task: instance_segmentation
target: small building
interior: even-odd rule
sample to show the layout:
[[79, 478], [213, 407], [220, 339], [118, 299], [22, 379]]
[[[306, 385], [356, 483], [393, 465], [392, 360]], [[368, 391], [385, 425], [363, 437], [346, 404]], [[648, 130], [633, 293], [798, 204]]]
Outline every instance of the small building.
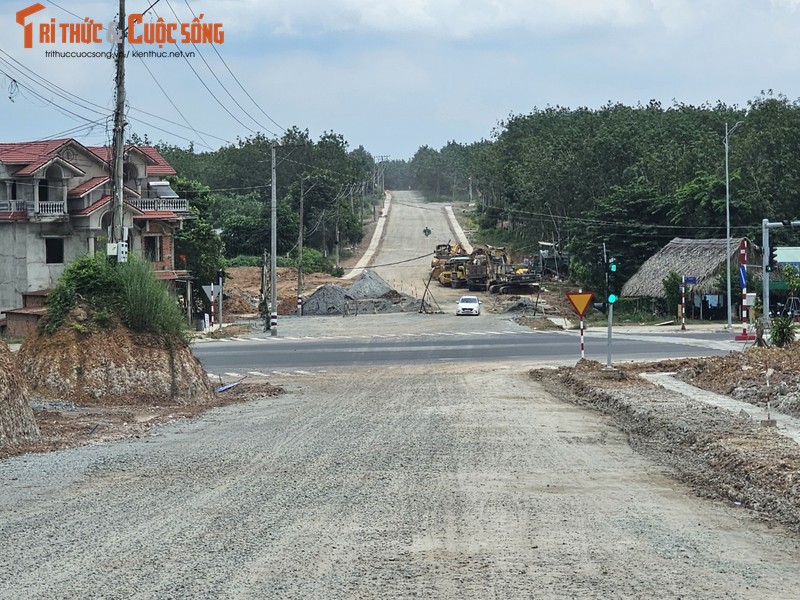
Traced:
[[[703, 298], [712, 308], [719, 303], [726, 292], [725, 288], [719, 289], [718, 282], [725, 274], [727, 267], [728, 243], [726, 239], [696, 239], [674, 238], [663, 248], [647, 260], [631, 278], [625, 283], [621, 291], [623, 297], [632, 297], [662, 299], [666, 298], [663, 282], [672, 271], [682, 277], [694, 278], [695, 282], [691, 284], [692, 299], [687, 299], [687, 305], [701, 307]], [[730, 241], [730, 258], [731, 268], [734, 274], [739, 271], [739, 245], [745, 238], [735, 238]], [[758, 270], [759, 275], [761, 268], [761, 254], [754, 251], [753, 245], [748, 240], [747, 264]], [[732, 298], [732, 304], [737, 306], [740, 302], [741, 298]]]

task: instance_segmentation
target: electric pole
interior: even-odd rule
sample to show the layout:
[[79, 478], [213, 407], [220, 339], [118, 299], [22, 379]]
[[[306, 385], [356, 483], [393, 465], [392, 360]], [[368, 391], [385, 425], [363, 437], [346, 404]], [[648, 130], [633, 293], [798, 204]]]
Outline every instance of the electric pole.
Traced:
[[302, 283], [303, 253], [304, 207], [304, 178], [301, 176], [300, 187], [299, 223], [298, 244], [298, 259], [297, 282], [297, 315], [298, 317], [302, 316], [302, 306], [301, 302], [302, 294]]
[[114, 121], [112, 157], [112, 220], [111, 243], [124, 242], [123, 237], [123, 167], [124, 143], [125, 70], [124, 60], [125, 56], [125, 0], [119, 0], [118, 36], [116, 63], [116, 104], [114, 116]]
[[271, 326], [270, 328], [271, 336], [277, 336], [277, 280], [276, 276], [277, 268], [276, 256], [277, 252], [276, 228], [277, 216], [277, 188], [276, 165], [276, 153], [277, 141], [273, 140], [271, 148], [271, 255], [270, 259], [271, 275], [271, 297], [270, 316]]

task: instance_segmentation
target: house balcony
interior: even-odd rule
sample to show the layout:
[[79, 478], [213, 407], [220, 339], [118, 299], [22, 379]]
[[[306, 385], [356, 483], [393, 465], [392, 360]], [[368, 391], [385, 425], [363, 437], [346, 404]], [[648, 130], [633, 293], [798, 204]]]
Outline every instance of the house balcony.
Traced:
[[189, 200], [182, 198], [130, 198], [125, 202], [145, 212], [154, 211], [171, 211], [179, 214], [189, 212]]
[[31, 201], [13, 200], [8, 201], [0, 201], [0, 212], [26, 213], [28, 218], [43, 217], [65, 217], [67, 214], [65, 201], [42, 201], [38, 202], [38, 214], [35, 210], [35, 203]]

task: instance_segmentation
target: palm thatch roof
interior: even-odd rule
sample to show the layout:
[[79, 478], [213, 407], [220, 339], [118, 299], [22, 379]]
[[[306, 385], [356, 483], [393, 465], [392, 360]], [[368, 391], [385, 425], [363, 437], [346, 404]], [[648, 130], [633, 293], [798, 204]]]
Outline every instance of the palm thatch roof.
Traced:
[[[695, 239], [675, 238], [644, 263], [640, 268], [625, 284], [622, 289], [622, 297], [633, 297], [664, 298], [663, 280], [673, 271], [680, 276], [695, 277], [697, 282], [691, 286], [696, 294], [723, 293], [716, 285], [720, 274], [724, 274], [727, 267], [727, 239]], [[735, 238], [730, 241], [731, 257], [731, 269], [739, 269], [739, 246], [742, 238]], [[760, 264], [761, 256], [755, 253], [752, 244], [748, 242], [748, 264]]]

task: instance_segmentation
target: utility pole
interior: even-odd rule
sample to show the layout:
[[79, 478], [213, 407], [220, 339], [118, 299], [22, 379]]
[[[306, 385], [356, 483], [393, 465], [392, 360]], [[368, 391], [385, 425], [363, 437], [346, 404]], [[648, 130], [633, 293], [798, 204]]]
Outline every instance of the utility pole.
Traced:
[[125, 0], [119, 0], [119, 11], [118, 26], [119, 40], [117, 44], [116, 69], [116, 104], [114, 116], [114, 121], [112, 157], [112, 220], [111, 243], [117, 243], [124, 242], [123, 235], [123, 166], [124, 144], [125, 69], [124, 61], [125, 55]]
[[360, 221], [363, 225], [364, 218], [364, 214], [365, 194], [366, 182], [361, 182], [361, 188], [360, 211]]
[[277, 281], [276, 277], [277, 267], [276, 257], [277, 251], [276, 231], [277, 211], [277, 188], [276, 165], [276, 153], [277, 141], [273, 140], [271, 148], [271, 255], [270, 259], [271, 275], [271, 287], [270, 326], [271, 336], [277, 336]]
[[302, 295], [302, 283], [303, 253], [304, 207], [304, 178], [301, 176], [300, 187], [299, 224], [298, 243], [298, 258], [297, 281], [297, 315], [298, 317], [302, 316], [302, 305], [301, 301]]
[[335, 253], [335, 265], [338, 269], [340, 260], [339, 237], [340, 239], [339, 230], [339, 211], [338, 199], [337, 202], [335, 228], [335, 237], [334, 241]]
[[730, 191], [729, 168], [729, 137], [743, 122], [739, 120], [729, 131], [727, 121], [725, 125], [724, 147], [725, 151], [725, 170], [726, 192], [726, 269], [727, 267], [726, 280], [727, 308], [727, 328], [732, 329], [732, 309], [731, 286], [731, 253], [730, 212]]

